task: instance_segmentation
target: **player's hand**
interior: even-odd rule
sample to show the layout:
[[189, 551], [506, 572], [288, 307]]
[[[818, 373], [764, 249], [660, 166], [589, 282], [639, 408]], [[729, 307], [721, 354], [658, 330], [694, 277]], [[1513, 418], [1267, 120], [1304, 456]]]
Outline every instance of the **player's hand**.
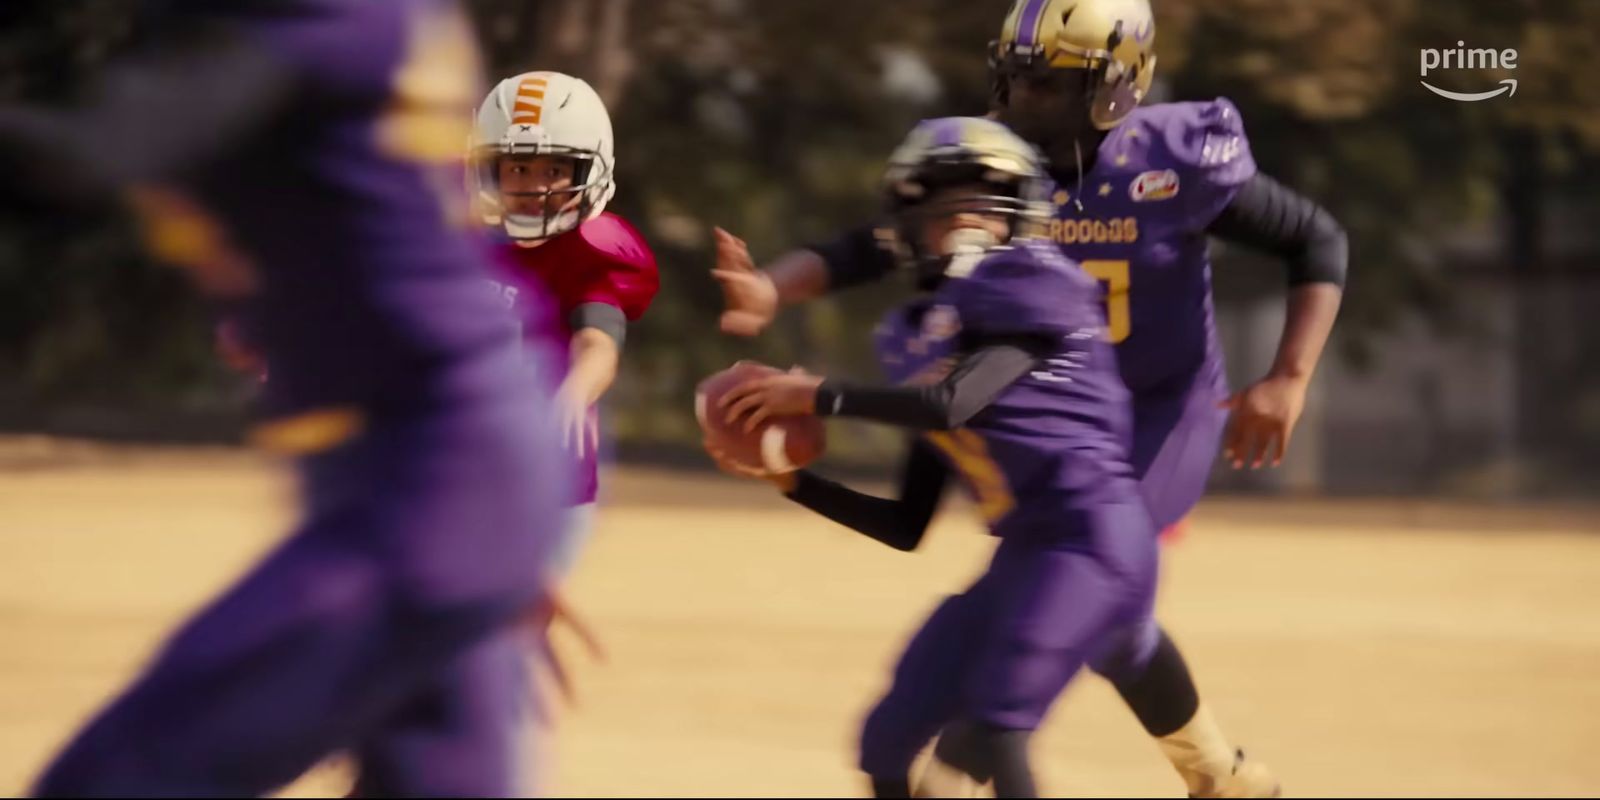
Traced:
[[563, 446], [567, 451], [580, 458], [598, 449], [598, 428], [591, 423], [588, 399], [567, 385], [563, 385], [556, 393], [555, 402], [558, 426], [560, 427]]
[[756, 268], [745, 242], [720, 228], [715, 228], [717, 262], [712, 274], [722, 288], [726, 308], [720, 319], [721, 330], [728, 334], [751, 337], [759, 334], [776, 318], [779, 302], [778, 291], [770, 276]]
[[793, 371], [784, 374], [752, 379], [731, 389], [720, 398], [719, 405], [724, 410], [726, 422], [731, 425], [743, 417], [745, 432], [752, 432], [765, 421], [774, 417], [814, 414], [817, 389], [823, 381], [822, 377], [798, 371]]
[[1224, 438], [1224, 455], [1235, 469], [1242, 469], [1247, 461], [1254, 470], [1262, 467], [1270, 454], [1272, 466], [1279, 466], [1288, 448], [1292, 432], [1304, 408], [1308, 384], [1306, 380], [1292, 377], [1268, 376], [1225, 401], [1219, 406], [1232, 411], [1230, 423]]
[[525, 615], [523, 622], [533, 636], [558, 691], [570, 703], [576, 703], [576, 693], [565, 660], [554, 646], [550, 635], [557, 623], [571, 630], [595, 662], [605, 663], [607, 655], [605, 648], [591, 626], [576, 614], [557, 588], [551, 587]]

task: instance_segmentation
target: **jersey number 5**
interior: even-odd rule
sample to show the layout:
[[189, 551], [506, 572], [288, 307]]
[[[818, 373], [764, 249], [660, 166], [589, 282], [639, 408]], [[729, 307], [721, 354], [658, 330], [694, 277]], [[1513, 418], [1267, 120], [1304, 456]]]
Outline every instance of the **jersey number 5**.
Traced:
[[929, 441], [947, 455], [965, 479], [980, 508], [980, 513], [988, 523], [993, 524], [1012, 510], [1015, 502], [1004, 474], [999, 466], [989, 455], [984, 440], [970, 429], [958, 429], [950, 432], [930, 432], [926, 434]]
[[1131, 320], [1129, 295], [1130, 285], [1130, 262], [1123, 260], [1089, 260], [1082, 262], [1083, 269], [1105, 285], [1105, 299], [1109, 341], [1115, 345], [1127, 339], [1131, 331]]

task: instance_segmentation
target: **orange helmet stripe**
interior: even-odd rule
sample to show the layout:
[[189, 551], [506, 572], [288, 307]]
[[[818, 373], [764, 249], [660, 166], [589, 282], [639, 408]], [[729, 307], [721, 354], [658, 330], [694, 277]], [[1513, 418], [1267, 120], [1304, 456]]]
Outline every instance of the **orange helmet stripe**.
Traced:
[[524, 124], [539, 125], [542, 117], [543, 102], [548, 84], [547, 78], [539, 77], [525, 79], [518, 87], [512, 118], [513, 124]]

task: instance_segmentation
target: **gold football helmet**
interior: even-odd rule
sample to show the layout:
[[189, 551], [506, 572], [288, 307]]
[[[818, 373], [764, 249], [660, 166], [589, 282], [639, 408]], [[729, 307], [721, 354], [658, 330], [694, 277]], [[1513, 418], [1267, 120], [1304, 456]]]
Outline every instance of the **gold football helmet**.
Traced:
[[[913, 129], [891, 157], [882, 182], [886, 208], [894, 224], [879, 234], [903, 267], [913, 268], [918, 285], [927, 289], [943, 278], [951, 262], [951, 252], [929, 252], [922, 241], [921, 228], [930, 219], [964, 212], [1004, 217], [1009, 221], [1009, 235], [1003, 240], [974, 241], [969, 237], [961, 243], [971, 249], [984, 250], [1009, 244], [1014, 239], [1041, 235], [1052, 213], [1046, 194], [1051, 183], [1038, 150], [1000, 123], [986, 118], [954, 117], [925, 120]], [[941, 189], [964, 186], [982, 186], [981, 193], [950, 202], [935, 199]]]
[[994, 75], [997, 106], [1006, 106], [1009, 79], [1015, 75], [1045, 75], [1050, 70], [1070, 69], [1088, 72], [1085, 90], [1089, 119], [1101, 131], [1115, 127], [1146, 97], [1153, 79], [1156, 57], [1153, 53], [1155, 22], [1148, 0], [1015, 0], [998, 39], [991, 43], [990, 65]]

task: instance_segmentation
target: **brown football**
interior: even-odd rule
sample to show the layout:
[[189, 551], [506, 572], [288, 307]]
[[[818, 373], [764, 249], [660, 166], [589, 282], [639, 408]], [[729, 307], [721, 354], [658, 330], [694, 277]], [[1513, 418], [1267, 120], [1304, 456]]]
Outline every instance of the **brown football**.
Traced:
[[746, 433], [742, 421], [734, 424], [726, 423], [724, 413], [718, 406], [721, 398], [727, 391], [753, 378], [782, 373], [777, 368], [749, 361], [742, 361], [703, 380], [696, 389], [695, 411], [707, 443], [720, 449], [740, 467], [753, 475], [783, 474], [805, 467], [821, 455], [825, 448], [825, 427], [820, 419], [811, 415], [783, 417], [767, 420], [751, 432]]

